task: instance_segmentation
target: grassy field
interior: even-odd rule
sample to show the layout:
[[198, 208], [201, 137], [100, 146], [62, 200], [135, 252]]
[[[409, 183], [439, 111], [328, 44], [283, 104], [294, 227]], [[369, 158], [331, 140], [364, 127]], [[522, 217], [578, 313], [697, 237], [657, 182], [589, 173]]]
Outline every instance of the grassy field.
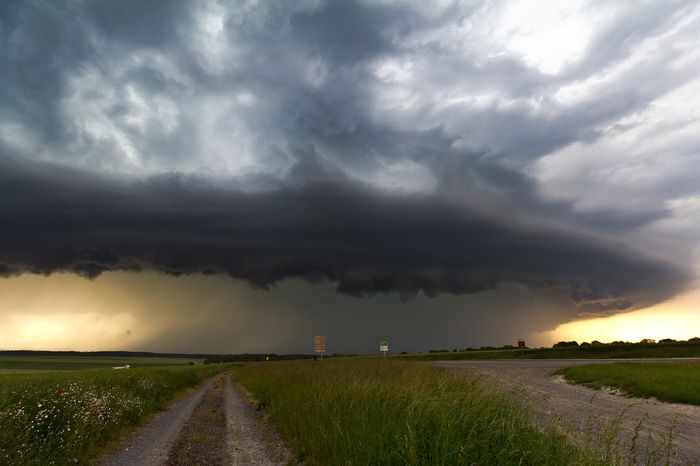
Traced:
[[616, 363], [614, 364], [596, 364], [565, 368], [559, 369], [556, 373], [564, 376], [568, 381], [582, 384], [595, 388], [606, 386], [618, 388], [630, 395], [641, 397], [654, 397], [663, 401], [684, 403], [700, 405], [700, 364], [696, 363]]
[[202, 363], [203, 359], [151, 357], [95, 357], [82, 355], [70, 356], [19, 355], [4, 354], [0, 356], [0, 373], [42, 372], [46, 371], [69, 370], [104, 369], [129, 364], [132, 368], [177, 365], [186, 365], [191, 362]]
[[579, 358], [584, 359], [607, 358], [659, 358], [682, 357], [700, 357], [700, 342], [677, 342], [673, 343], [657, 343], [643, 344], [639, 343], [595, 345], [580, 347], [556, 348], [541, 348], [521, 350], [483, 350], [427, 353], [400, 355], [393, 355], [393, 357], [417, 360], [460, 360], [483, 359], [518, 359], [522, 358], [539, 359], [574, 359]]
[[616, 464], [611, 458], [593, 458], [591, 453], [578, 451], [561, 436], [551, 431], [540, 433], [532, 428], [528, 414], [513, 395], [505, 395], [484, 385], [483, 381], [454, 374], [438, 367], [394, 359], [353, 358], [311, 362], [259, 363], [235, 369], [239, 383], [250, 392], [259, 407], [293, 447], [299, 459], [310, 465], [356, 465], [379, 464], [432, 465], [486, 464], [491, 465], [575, 465]]
[[110, 370], [72, 371], [30, 374], [14, 374], [0, 375], [0, 464], [14, 465], [75, 464], [88, 464], [109, 442], [114, 440], [127, 429], [137, 425], [153, 412], [163, 409], [174, 396], [226, 367], [217, 365], [150, 368], [141, 368], [117, 371]]

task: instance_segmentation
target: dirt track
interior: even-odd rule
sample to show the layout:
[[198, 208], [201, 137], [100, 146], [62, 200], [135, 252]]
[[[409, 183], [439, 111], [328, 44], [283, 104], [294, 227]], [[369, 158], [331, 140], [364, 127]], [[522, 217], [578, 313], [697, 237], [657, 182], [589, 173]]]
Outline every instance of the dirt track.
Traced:
[[595, 441], [601, 437], [605, 438], [614, 424], [619, 421], [616, 448], [627, 453], [634, 447], [635, 455], [638, 459], [658, 455], [656, 462], [663, 463], [662, 459], [668, 449], [669, 432], [672, 432], [671, 447], [675, 460], [684, 465], [700, 465], [700, 407], [688, 405], [660, 402], [656, 400], [625, 397], [610, 390], [594, 390], [578, 385], [569, 384], [562, 377], [551, 375], [556, 368], [583, 364], [619, 362], [608, 360], [504, 360], [500, 361], [453, 361], [435, 362], [440, 366], [485, 376], [496, 381], [505, 387], [521, 392], [526, 400], [532, 404], [535, 421], [541, 428], [554, 421], [566, 432], [579, 441]]
[[282, 442], [271, 432], [260, 430], [254, 409], [244, 399], [236, 386], [232, 382], [230, 374], [209, 379], [187, 397], [176, 402], [167, 410], [156, 415], [149, 424], [126, 438], [115, 453], [98, 461], [98, 465], [109, 466], [202, 465], [287, 465], [291, 455]]
[[201, 385], [190, 395], [173, 403], [167, 410], [155, 415], [149, 424], [129, 435], [114, 454], [104, 459], [98, 460], [97, 464], [105, 466], [129, 466], [133, 465], [150, 466], [161, 465], [166, 462], [171, 448], [178, 438], [182, 428], [213, 383], [214, 379], [210, 379]]

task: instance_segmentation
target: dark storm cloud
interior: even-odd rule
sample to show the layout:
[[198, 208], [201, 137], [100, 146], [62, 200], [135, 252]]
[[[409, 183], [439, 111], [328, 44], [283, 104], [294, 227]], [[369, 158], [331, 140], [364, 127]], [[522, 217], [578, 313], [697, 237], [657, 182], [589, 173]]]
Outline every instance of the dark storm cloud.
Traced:
[[[414, 7], [350, 1], [290, 4], [269, 1], [255, 7], [231, 4], [218, 42], [235, 49], [235, 53], [211, 56], [214, 44], [198, 42], [197, 15], [203, 7], [187, 2], [137, 2], [101, 1], [68, 3], [50, 8], [43, 4], [6, 2], [2, 7], [3, 61], [2, 93], [7, 116], [32, 128], [42, 143], [54, 145], [49, 157], [91, 167], [121, 168], [125, 158], [120, 142], [109, 143], [112, 135], [87, 131], [83, 122], [71, 122], [63, 109], [70, 77], [87, 74], [99, 80], [94, 93], [114, 88], [116, 95], [99, 110], [114, 127], [109, 129], [127, 138], [142, 161], [157, 173], [196, 165], [191, 159], [206, 158], [207, 141], [198, 127], [200, 116], [186, 113], [191, 99], [214, 95], [226, 97], [250, 90], [260, 97], [254, 106], [223, 119], [216, 127], [226, 138], [231, 120], [242, 120], [259, 156], [269, 152], [284, 160], [295, 161], [287, 149], [289, 143], [310, 143], [338, 163], [370, 169], [381, 160], [410, 158], [432, 167], [441, 165], [442, 151], [425, 150], [422, 138], [431, 127], [443, 132], [451, 143], [468, 138], [491, 156], [521, 165], [576, 141], [591, 141], [600, 137], [605, 126], [624, 115], [644, 108], [650, 101], [698, 75], [694, 66], [670, 68], [663, 66], [675, 59], [673, 50], [649, 58], [616, 81], [577, 104], [565, 107], [553, 102], [549, 94], [564, 85], [579, 83], [617, 60], [687, 12], [690, 7], [680, 2], [653, 4], [617, 16], [592, 38], [584, 56], [557, 76], [547, 75], [525, 64], [520, 56], [501, 53], [486, 61], [480, 48], [466, 52], [456, 45], [465, 38], [441, 39], [440, 28], [472, 21], [482, 6], [453, 5], [431, 15]], [[385, 86], [376, 75], [377, 60], [403, 60], [416, 68], [411, 84], [412, 110], [379, 119], [373, 113]], [[154, 120], [147, 129], [134, 127], [126, 118], [133, 109], [126, 95], [131, 88], [147, 95], [165, 95], [179, 107], [176, 132], [163, 132], [162, 123]], [[479, 95], [487, 93], [524, 100], [535, 99], [545, 104], [544, 111], [534, 111], [526, 105], [445, 106], [437, 96], [454, 92]], [[151, 57], [136, 61], [136, 55], [154, 53], [170, 62], [175, 74]], [[419, 41], [413, 35], [431, 31], [435, 34]], [[96, 97], [88, 94], [76, 106]]]
[[[582, 86], [676, 24], [693, 6], [681, 2], [625, 7], [593, 35], [582, 55], [556, 74], [545, 73], [517, 54], [478, 35], [459, 35], [477, 27], [495, 6], [457, 3], [441, 8], [353, 1], [232, 3], [95, 1], [58, 3], [10, 2], [0, 3], [0, 68], [0, 132], [0, 275], [70, 271], [92, 278], [105, 271], [154, 269], [173, 274], [224, 273], [264, 288], [290, 277], [324, 277], [337, 283], [338, 292], [357, 295], [396, 291], [401, 294], [474, 293], [507, 281], [566, 290], [582, 311], [629, 309], [657, 302], [678, 293], [690, 277], [685, 270], [610, 241], [611, 232], [622, 238], [671, 215], [663, 202], [630, 212], [611, 203], [581, 212], [573, 200], [543, 200], [539, 183], [527, 171], [533, 162], [573, 143], [589, 144], [609, 134], [614, 123], [696, 78], [698, 69], [693, 60], [682, 62], [682, 49], [660, 47], [640, 61], [564, 104], [555, 94], [565, 86]], [[394, 167], [410, 166], [394, 190], [389, 172]]]
[[336, 282], [338, 292], [359, 296], [396, 291], [408, 299], [421, 290], [427, 295], [473, 293], [494, 288], [499, 282], [510, 281], [532, 286], [569, 289], [572, 301], [583, 311], [621, 310], [656, 302], [674, 295], [688, 278], [684, 271], [619, 246], [564, 232], [523, 229], [515, 220], [490, 218], [474, 213], [461, 204], [426, 195], [390, 195], [339, 180], [314, 181], [300, 186], [283, 186], [267, 192], [248, 193], [217, 189], [198, 179], [169, 175], [128, 183], [93, 178], [54, 167], [54, 176], [45, 177], [48, 167], [28, 166], [10, 169], [5, 165], [0, 176], [0, 216], [7, 220], [0, 234], [0, 257], [6, 274], [12, 270], [46, 273], [69, 270], [92, 279], [104, 271], [154, 269], [172, 274], [225, 273], [263, 289], [289, 277], [323, 278]]

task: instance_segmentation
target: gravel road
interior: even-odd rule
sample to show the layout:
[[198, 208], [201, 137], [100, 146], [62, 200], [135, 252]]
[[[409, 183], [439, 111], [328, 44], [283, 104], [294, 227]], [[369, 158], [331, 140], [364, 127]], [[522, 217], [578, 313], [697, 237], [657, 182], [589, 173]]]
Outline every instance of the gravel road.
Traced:
[[[684, 465], [700, 465], [700, 406], [660, 402], [654, 399], [644, 399], [627, 397], [610, 390], [593, 390], [580, 385], [569, 384], [560, 376], [551, 375], [555, 368], [586, 364], [621, 362], [620, 360], [500, 360], [496, 361], [442, 361], [435, 364], [451, 369], [484, 376], [508, 388], [520, 392], [532, 404], [535, 421], [540, 428], [554, 421], [564, 430], [580, 441], [596, 442], [596, 438], [605, 438], [614, 424], [619, 424], [616, 448], [634, 456], [638, 459], [660, 456], [656, 462], [663, 463], [663, 457], [668, 449], [669, 432], [672, 433], [672, 449], [676, 461]], [[690, 359], [675, 359], [685, 361]]]
[[217, 376], [205, 382], [190, 395], [174, 403], [165, 411], [156, 415], [150, 423], [126, 438], [115, 454], [100, 460], [95, 464], [107, 466], [204, 465], [287, 465], [292, 457], [290, 452], [274, 432], [260, 429], [255, 410], [242, 396], [239, 389], [232, 383], [231, 374]]
[[170, 450], [177, 439], [185, 423], [202, 400], [206, 392], [211, 388], [214, 378], [202, 383], [192, 394], [173, 403], [166, 411], [156, 414], [149, 424], [129, 435], [122, 443], [115, 454], [103, 459], [98, 460], [96, 464], [103, 466], [152, 466], [165, 464]]
[[226, 421], [223, 399], [224, 388], [223, 377], [218, 377], [205, 395], [181, 431], [177, 440], [170, 450], [166, 466], [190, 466], [194, 465], [203, 466], [221, 466], [229, 464], [225, 446], [227, 440]]

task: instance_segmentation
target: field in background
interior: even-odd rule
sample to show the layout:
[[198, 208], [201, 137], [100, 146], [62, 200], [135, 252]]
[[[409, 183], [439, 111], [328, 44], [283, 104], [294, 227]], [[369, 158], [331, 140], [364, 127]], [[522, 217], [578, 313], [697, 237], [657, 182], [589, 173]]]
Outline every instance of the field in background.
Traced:
[[[272, 360], [300, 360], [313, 358], [312, 354], [240, 354], [218, 355], [190, 354], [165, 354], [157, 353], [112, 351], [91, 353], [38, 351], [0, 351], [0, 375], [6, 373], [17, 373], [108, 368], [128, 364], [132, 367], [149, 367], [169, 365], [244, 362]], [[700, 339], [688, 341], [649, 343], [629, 343], [617, 342], [605, 344], [597, 343], [573, 347], [515, 349], [507, 346], [501, 348], [485, 347], [460, 351], [434, 350], [428, 353], [400, 354], [389, 354], [387, 358], [400, 358], [412, 360], [463, 360], [494, 359], [549, 359], [640, 358], [700, 357]], [[326, 355], [329, 357], [345, 355]]]
[[6, 374], [0, 376], [0, 464], [25, 465], [50, 464], [86, 464], [127, 429], [138, 425], [153, 412], [163, 409], [177, 394], [228, 367], [224, 365], [129, 369], [116, 371], [110, 370], [73, 371], [27, 374]]
[[483, 359], [574, 359], [619, 358], [661, 358], [700, 357], [700, 341], [684, 341], [683, 342], [661, 343], [620, 343], [558, 348], [537, 348], [521, 350], [514, 349], [456, 351], [439, 351], [427, 353], [393, 355], [392, 357], [420, 360], [460, 360]]
[[48, 371], [98, 369], [104, 369], [129, 364], [132, 368], [176, 365], [201, 364], [204, 359], [190, 358], [144, 357], [106, 357], [83, 355], [34, 355], [0, 354], [0, 374], [7, 373], [41, 372]]
[[578, 450], [553, 430], [541, 433], [532, 428], [528, 413], [515, 396], [504, 394], [478, 379], [455, 374], [435, 366], [389, 358], [350, 358], [311, 362], [259, 363], [236, 368], [238, 381], [253, 397], [258, 407], [293, 447], [299, 459], [310, 465], [341, 464], [484, 464], [495, 465], [528, 464], [534, 465], [617, 464], [617, 458], [595, 456], [591, 452]]
[[617, 388], [630, 395], [641, 397], [654, 397], [660, 400], [665, 401], [700, 405], [700, 363], [646, 363], [622, 363], [579, 366], [559, 369], [556, 373], [564, 376], [568, 381], [585, 385], [594, 388], [599, 388], [606, 386]]

